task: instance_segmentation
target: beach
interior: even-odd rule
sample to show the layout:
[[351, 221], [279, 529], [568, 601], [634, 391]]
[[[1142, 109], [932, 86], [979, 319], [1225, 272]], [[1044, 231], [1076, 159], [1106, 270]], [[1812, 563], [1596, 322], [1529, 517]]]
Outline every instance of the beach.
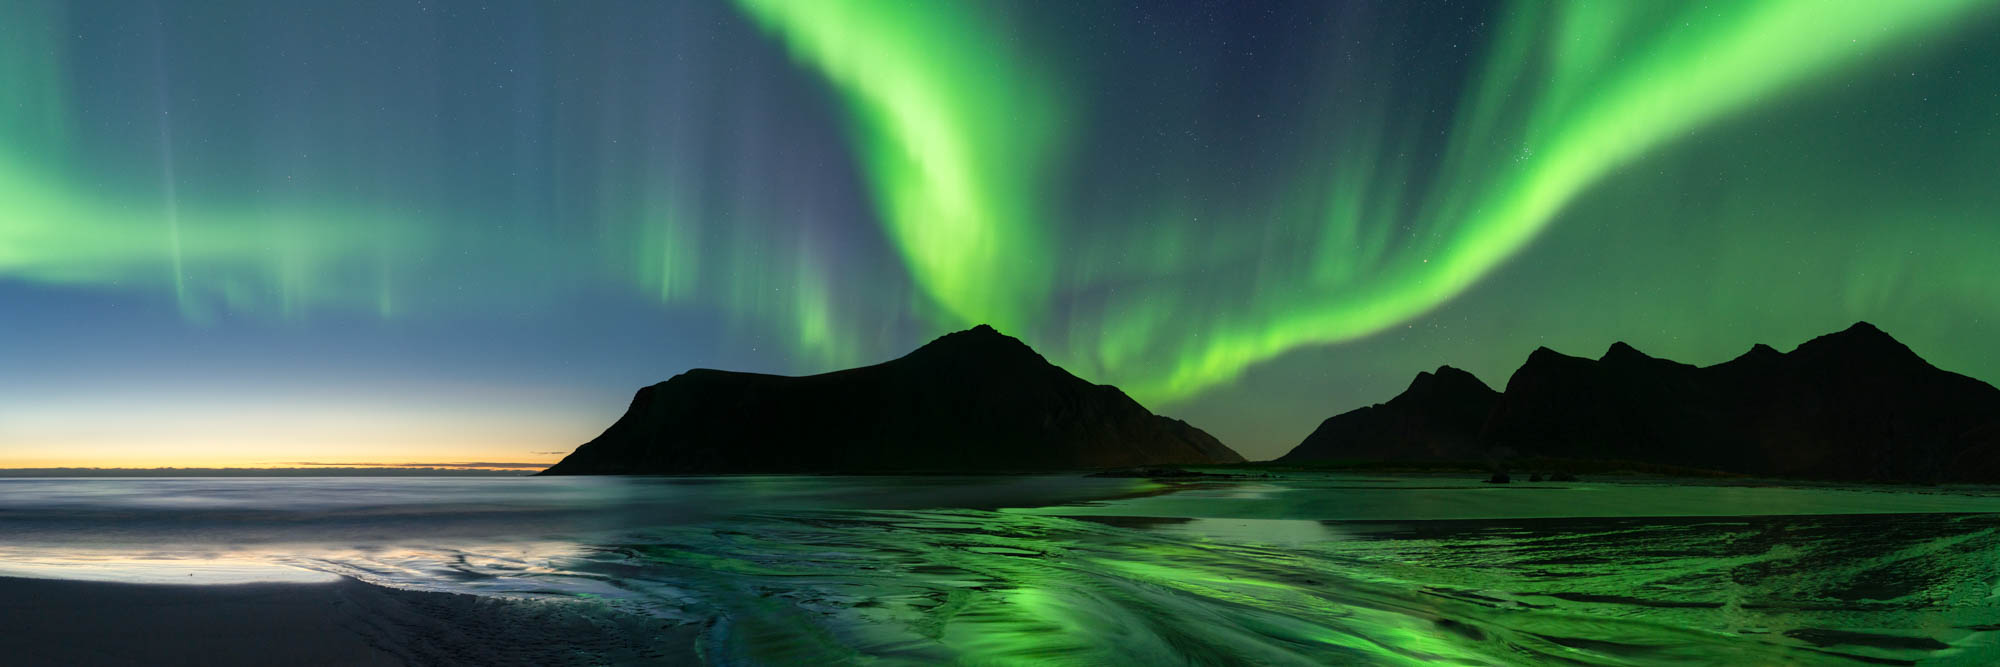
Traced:
[[2000, 653], [2000, 609], [1991, 584], [2000, 574], [2000, 489], [1635, 479], [1498, 485], [1467, 476], [1277, 473], [1268, 476], [1171, 482], [1064, 475], [964, 477], [749, 476], [664, 478], [130, 479], [0, 480], [0, 575], [0, 606], [0, 665], [36, 665], [1051, 664], [1990, 664]]
[[392, 589], [345, 578], [325, 583], [268, 583], [201, 585], [135, 584], [0, 577], [0, 663], [15, 665], [453, 665], [684, 664], [697, 661], [692, 649], [696, 627], [666, 625], [653, 618], [625, 613], [586, 601], [519, 600]]

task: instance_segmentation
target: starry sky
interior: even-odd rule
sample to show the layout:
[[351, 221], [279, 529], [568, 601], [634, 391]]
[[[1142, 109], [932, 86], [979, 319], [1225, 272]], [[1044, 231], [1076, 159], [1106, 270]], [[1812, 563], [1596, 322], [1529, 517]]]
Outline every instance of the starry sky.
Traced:
[[1653, 2], [905, 2], [898, 0], [687, 0], [683, 2], [116, 2], [12, 0], [0, 14], [0, 467], [552, 461], [614, 420], [636, 389], [694, 366], [801, 375], [887, 360], [943, 333], [989, 322], [1089, 380], [1116, 384], [1156, 411], [1191, 420], [1253, 459], [1280, 456], [1327, 416], [1394, 396], [1417, 373], [1449, 362], [1497, 385], [1538, 345], [1593, 358], [1617, 339], [1682, 362], [1719, 363], [1762, 341], [1783, 349], [1863, 319], [1874, 322], [1944, 369], [2000, 379], [2000, 2], [1990, 0]]

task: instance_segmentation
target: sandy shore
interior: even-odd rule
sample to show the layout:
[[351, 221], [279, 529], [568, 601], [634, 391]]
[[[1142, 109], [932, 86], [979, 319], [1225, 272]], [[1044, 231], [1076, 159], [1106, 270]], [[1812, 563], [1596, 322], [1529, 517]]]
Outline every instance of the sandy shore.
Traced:
[[435, 665], [686, 664], [699, 661], [692, 647], [699, 628], [672, 625], [589, 601], [513, 600], [389, 589], [349, 579], [313, 584], [167, 585], [84, 582], [0, 577], [0, 663], [15, 665]]

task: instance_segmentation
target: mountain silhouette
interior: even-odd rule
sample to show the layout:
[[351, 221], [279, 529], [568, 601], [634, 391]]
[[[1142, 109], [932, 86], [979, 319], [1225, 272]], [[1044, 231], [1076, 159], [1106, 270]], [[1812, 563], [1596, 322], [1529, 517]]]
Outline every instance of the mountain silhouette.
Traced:
[[875, 472], [985, 472], [1241, 462], [1243, 458], [1208, 434], [1184, 422], [1155, 415], [1114, 387], [1089, 383], [1052, 364], [1021, 341], [983, 325], [941, 337], [900, 358], [876, 365], [796, 378], [698, 368], [638, 391], [627, 412], [602, 434], [541, 474], [665, 474]]
[[1478, 438], [1487, 417], [1500, 395], [1470, 373], [1447, 365], [1432, 373], [1419, 373], [1408, 389], [1387, 403], [1365, 407], [1329, 418], [1280, 461], [1340, 460], [1391, 460], [1409, 458], [1440, 460], [1471, 460], [1482, 456]]
[[[1856, 481], [1992, 481], [2000, 478], [2000, 390], [1976, 379], [1935, 368], [1901, 342], [1864, 321], [1845, 330], [1816, 338], [1785, 354], [1761, 343], [1731, 361], [1703, 368], [1651, 357], [1621, 342], [1594, 360], [1537, 348], [1494, 398], [1469, 391], [1448, 394], [1418, 392], [1423, 378], [1395, 400], [1331, 418], [1281, 461], [1378, 460], [1402, 461], [1491, 459], [1511, 455], [1587, 461], [1627, 461], [1778, 477]], [[1387, 410], [1398, 424], [1423, 425], [1384, 433], [1378, 414]], [[1470, 412], [1484, 414], [1476, 428], [1466, 426]]]

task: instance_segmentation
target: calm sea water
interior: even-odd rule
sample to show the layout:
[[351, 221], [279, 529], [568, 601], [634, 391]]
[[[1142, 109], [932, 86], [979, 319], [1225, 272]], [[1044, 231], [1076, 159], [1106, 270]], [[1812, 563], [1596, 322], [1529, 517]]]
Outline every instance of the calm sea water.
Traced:
[[347, 576], [403, 588], [560, 600], [698, 626], [702, 653], [719, 663], [920, 662], [1130, 664], [1446, 663], [1727, 664], [1996, 663], [2000, 654], [2000, 497], [1989, 490], [1690, 486], [1671, 483], [1579, 483], [1494, 486], [1453, 479], [1301, 476], [1179, 485], [1072, 477], [430, 478], [0, 480], [0, 573], [184, 583]]

